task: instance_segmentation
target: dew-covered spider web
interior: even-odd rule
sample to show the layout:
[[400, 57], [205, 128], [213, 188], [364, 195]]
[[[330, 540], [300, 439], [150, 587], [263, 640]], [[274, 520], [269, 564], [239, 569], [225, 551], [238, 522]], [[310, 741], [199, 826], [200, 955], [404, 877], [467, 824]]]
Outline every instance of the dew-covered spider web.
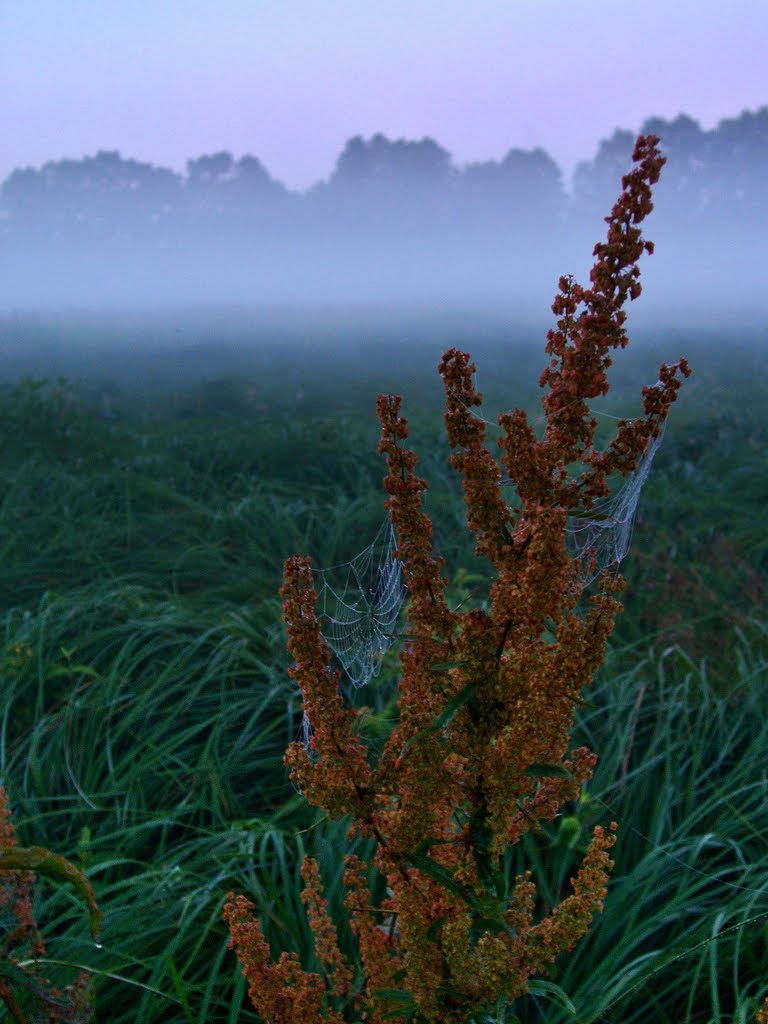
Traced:
[[358, 688], [365, 685], [379, 672], [384, 654], [391, 648], [395, 638], [396, 622], [406, 594], [402, 563], [395, 555], [397, 541], [394, 529], [387, 517], [372, 543], [350, 561], [327, 569], [316, 570], [317, 612], [322, 636], [337, 658], [353, 687]]
[[587, 587], [604, 569], [621, 562], [629, 549], [633, 525], [640, 494], [649, 474], [653, 460], [662, 440], [666, 424], [663, 422], [656, 437], [651, 437], [636, 469], [625, 478], [620, 488], [611, 496], [595, 501], [588, 514], [568, 516], [567, 525], [567, 543], [570, 554], [580, 560], [582, 584]]
[[[345, 674], [355, 689], [362, 687], [378, 674], [384, 656], [396, 640], [397, 620], [407, 592], [402, 563], [395, 555], [397, 541], [394, 529], [387, 517], [370, 545], [348, 562], [325, 569], [315, 569], [317, 600], [316, 611], [322, 636], [343, 668]], [[313, 760], [319, 755], [311, 748], [312, 727], [305, 710], [300, 731], [303, 744]]]
[[[641, 491], [648, 477], [654, 457], [661, 443], [666, 425], [665, 420], [661, 425], [657, 436], [650, 438], [635, 470], [625, 477], [619, 489], [609, 497], [595, 501], [588, 513], [568, 515], [567, 524], [567, 544], [570, 555], [580, 561], [580, 577], [582, 586], [586, 587], [598, 577], [603, 569], [622, 562], [629, 549], [635, 515]], [[514, 482], [505, 476], [500, 482], [500, 486], [512, 486]]]

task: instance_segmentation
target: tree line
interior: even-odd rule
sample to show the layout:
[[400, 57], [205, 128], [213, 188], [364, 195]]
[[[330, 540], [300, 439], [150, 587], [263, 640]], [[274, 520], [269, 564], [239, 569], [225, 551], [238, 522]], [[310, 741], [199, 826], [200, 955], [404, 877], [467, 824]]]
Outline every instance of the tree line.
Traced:
[[[573, 264], [576, 273], [593, 231], [631, 157], [634, 132], [618, 130], [599, 144], [594, 158], [577, 166], [569, 192], [561, 168], [545, 150], [511, 148], [504, 158], [461, 165], [434, 139], [411, 140], [356, 136], [346, 143], [329, 177], [302, 192], [288, 189], [254, 156], [220, 152], [189, 159], [184, 174], [109, 151], [15, 170], [0, 187], [0, 250], [10, 271], [0, 283], [0, 303], [14, 305], [42, 301], [133, 302], [146, 297], [182, 302], [202, 296], [213, 301], [377, 300], [486, 299], [508, 295], [512, 286], [527, 297], [540, 280], [551, 290], [553, 268]], [[669, 121], [653, 116], [642, 127], [642, 133], [659, 135], [667, 163], [655, 195], [652, 235], [664, 256], [653, 262], [678, 296], [686, 282], [670, 280], [696, 253], [696, 287], [736, 288], [752, 295], [768, 216], [768, 110], [767, 106], [721, 122], [708, 132], [686, 114]]]
[[[585, 219], [592, 221], [631, 151], [635, 133], [620, 129], [600, 144], [594, 158], [577, 166], [570, 195], [565, 189], [563, 172], [545, 149], [511, 149], [504, 158], [456, 166], [447, 150], [432, 139], [392, 140], [381, 134], [348, 140], [329, 178], [303, 192], [291, 191], [274, 178], [257, 157], [220, 152], [188, 160], [185, 174], [121, 156], [118, 151], [102, 151], [78, 160], [64, 159], [14, 171], [1, 186], [0, 201], [5, 237], [43, 237], [67, 235], [84, 240], [172, 239], [173, 235], [279, 233], [326, 226], [338, 233], [379, 232], [400, 234], [453, 228], [499, 230]], [[725, 215], [746, 224], [768, 213], [768, 188], [765, 171], [768, 154], [768, 106], [721, 122], [709, 132], [685, 114], [669, 122], [655, 116], [647, 120], [640, 131], [659, 135], [668, 161], [657, 202], [666, 222], [678, 227]]]

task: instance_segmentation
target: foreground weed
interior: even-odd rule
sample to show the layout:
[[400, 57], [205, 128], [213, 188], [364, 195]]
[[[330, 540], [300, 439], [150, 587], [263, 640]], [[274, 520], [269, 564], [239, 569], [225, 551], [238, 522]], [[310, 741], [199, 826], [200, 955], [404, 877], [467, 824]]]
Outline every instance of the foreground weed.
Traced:
[[82, 873], [69, 861], [40, 847], [23, 848], [18, 846], [4, 787], [0, 786], [0, 906], [4, 911], [4, 926], [0, 938], [0, 998], [15, 1022], [23, 1024], [42, 1019], [38, 1014], [43, 1013], [48, 1024], [84, 1024], [92, 1019], [89, 975], [82, 971], [73, 984], [61, 991], [51, 985], [40, 971], [37, 961], [45, 955], [45, 944], [34, 916], [31, 895], [37, 871], [55, 880], [70, 882], [88, 906], [92, 936], [97, 943], [101, 932], [101, 914], [91, 885]]
[[[506, 850], [556, 818], [562, 805], [575, 800], [594, 769], [597, 757], [586, 747], [568, 750], [575, 710], [600, 664], [620, 606], [621, 576], [596, 563], [595, 548], [571, 557], [566, 546], [570, 519], [582, 522], [609, 493], [611, 474], [632, 475], [660, 435], [688, 364], [662, 365], [656, 385], [643, 389], [643, 416], [620, 423], [612, 442], [601, 452], [594, 447], [597, 424], [587, 403], [607, 392], [611, 350], [626, 345], [624, 302], [640, 295], [638, 258], [653, 249], [636, 227], [652, 209], [651, 192], [664, 162], [653, 136], [638, 138], [633, 169], [609, 218], [608, 242], [597, 246], [588, 290], [563, 276], [553, 310], [560, 318], [548, 337], [549, 364], [541, 376], [546, 429], [538, 440], [522, 409], [499, 417], [501, 466], [486, 448], [486, 423], [472, 410], [481, 404], [469, 355], [452, 348], [439, 365], [446, 392], [446, 425], [453, 467], [463, 475], [469, 529], [495, 572], [487, 607], [461, 612], [449, 608], [441, 560], [432, 553], [432, 524], [421, 507], [426, 482], [417, 476], [399, 396], [379, 396], [380, 452], [387, 457], [387, 502], [410, 595], [398, 701], [399, 721], [374, 766], [354, 726], [356, 715], [345, 706], [315, 614], [316, 597], [308, 558], [292, 557], [286, 564], [282, 596], [295, 677], [313, 733], [309, 748], [294, 742], [285, 754], [295, 784], [332, 818], [353, 817], [348, 837], [375, 841], [374, 865], [389, 895], [374, 907], [365, 864], [353, 853], [345, 858], [346, 907], [362, 964], [355, 972], [341, 952], [314, 859], [304, 858], [302, 893], [323, 973], [305, 971], [294, 952], [273, 963], [250, 900], [231, 894], [223, 911], [257, 1011], [270, 1023], [405, 1019], [414, 1024], [461, 1024], [497, 1016], [540, 982], [531, 981], [583, 937], [606, 895], [615, 827], [595, 826], [568, 896], [544, 908], [529, 870], [510, 881], [499, 868]], [[602, 567], [598, 589], [579, 614], [585, 583]], [[517, 492], [517, 505], [509, 508], [502, 487], [502, 466]]]

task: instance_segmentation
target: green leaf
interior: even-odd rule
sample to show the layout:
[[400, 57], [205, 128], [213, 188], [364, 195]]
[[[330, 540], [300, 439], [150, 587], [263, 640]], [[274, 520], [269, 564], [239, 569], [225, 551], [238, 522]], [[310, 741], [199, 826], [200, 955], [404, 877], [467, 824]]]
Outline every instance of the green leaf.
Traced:
[[32, 974], [6, 958], [0, 958], [0, 979], [6, 980], [16, 987], [24, 989], [40, 994], [44, 991], [37, 978]]
[[414, 852], [408, 856], [407, 860], [414, 866], [436, 881], [443, 885], [451, 891], [457, 892], [459, 888], [459, 884], [455, 882], [454, 878], [450, 870], [429, 857], [425, 855]]
[[517, 1016], [506, 1014], [509, 1002], [509, 996], [505, 993], [498, 998], [493, 1015], [483, 1011], [476, 1012], [470, 1019], [469, 1024], [522, 1024]]
[[408, 862], [448, 890], [459, 896], [465, 902], [474, 909], [481, 909], [481, 904], [470, 887], [456, 882], [451, 871], [425, 855], [413, 853], [407, 857]]
[[382, 1019], [391, 1019], [399, 1017], [408, 1018], [409, 1022], [411, 1020], [415, 1009], [411, 1007], [402, 1007], [387, 1012], [382, 1015]]
[[493, 838], [493, 834], [487, 819], [487, 808], [481, 806], [476, 809], [469, 820], [469, 833], [474, 852], [474, 856], [480, 880], [486, 885], [491, 885], [495, 891], [498, 899], [506, 899], [507, 884], [506, 878], [493, 862], [489, 852]]
[[414, 851], [414, 853], [418, 855], [423, 854], [430, 848], [435, 845], [441, 844], [445, 842], [445, 840], [438, 839], [437, 837], [427, 837], [421, 841]]
[[[487, 881], [491, 883], [494, 889], [497, 899], [506, 903], [508, 896], [508, 882], [505, 874], [493, 864], [487, 877]], [[486, 881], [485, 877], [482, 881]]]
[[389, 1001], [403, 1004], [401, 1006], [388, 1011], [382, 1015], [382, 1019], [404, 1018], [402, 1017], [411, 1018], [416, 1006], [412, 993], [405, 990], [395, 989], [380, 989], [373, 993], [373, 999], [385, 999]]
[[438, 672], [445, 672], [454, 668], [461, 667], [468, 663], [464, 661], [450, 661], [452, 662], [447, 662], [436, 664], [429, 666], [429, 671]]
[[179, 998], [183, 1012], [190, 1024], [195, 1024], [195, 1018], [187, 997], [186, 991], [183, 979], [175, 965], [173, 960], [170, 956], [166, 958], [168, 970], [174, 988]]
[[414, 995], [406, 990], [394, 989], [379, 989], [373, 992], [373, 999], [386, 999], [390, 1001], [406, 1004], [410, 1006], [415, 1006]]
[[549, 1001], [557, 1004], [572, 1015], [577, 1017], [577, 1009], [567, 994], [561, 987], [554, 983], [549, 981], [539, 979], [535, 979], [529, 983], [529, 993], [533, 995], [541, 995], [546, 997]]
[[571, 778], [573, 776], [562, 766], [557, 764], [541, 763], [533, 763], [525, 770], [524, 774], [531, 776], [544, 778], [553, 777]]
[[464, 686], [448, 703], [444, 709], [435, 721], [435, 727], [442, 728], [452, 720], [457, 710], [469, 702], [475, 694], [477, 687], [477, 681], [471, 681]]
[[80, 664], [74, 665], [68, 664], [66, 665], [55, 665], [48, 669], [46, 674], [46, 678], [53, 678], [63, 675], [69, 677], [75, 675], [81, 675], [88, 676], [94, 679], [100, 679], [99, 673], [90, 666]]
[[87, 878], [68, 860], [41, 847], [29, 847], [31, 848], [15, 847], [0, 849], [0, 870], [20, 870], [35, 871], [55, 881], [69, 882], [85, 902], [88, 908], [90, 929], [94, 942], [98, 942], [101, 934], [103, 919], [101, 911], [97, 905], [93, 889]]
[[404, 756], [410, 748], [417, 740], [442, 729], [450, 723], [458, 709], [469, 702], [474, 695], [477, 687], [477, 681], [473, 681], [468, 684], [450, 700], [433, 724], [411, 737], [406, 743], [400, 753], [400, 757]]

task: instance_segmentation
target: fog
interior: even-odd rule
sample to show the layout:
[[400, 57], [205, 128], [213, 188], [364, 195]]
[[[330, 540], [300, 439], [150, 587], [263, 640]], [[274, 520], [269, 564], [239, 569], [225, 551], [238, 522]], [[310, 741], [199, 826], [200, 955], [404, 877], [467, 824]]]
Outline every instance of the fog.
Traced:
[[[566, 184], [558, 166], [545, 151], [512, 149], [503, 160], [459, 166], [436, 140], [349, 139], [331, 176], [304, 193], [288, 191], [255, 157], [216, 153], [189, 160], [184, 175], [108, 151], [13, 172], [0, 191], [0, 310], [6, 314], [27, 311], [153, 309], [208, 307], [273, 310], [406, 309], [422, 314], [443, 311], [483, 311], [534, 323], [545, 322], [561, 273], [586, 283], [594, 244], [605, 237], [604, 219], [620, 192], [622, 175], [630, 169], [634, 133], [618, 130]], [[631, 312], [646, 321], [669, 317], [707, 324], [714, 318], [762, 324], [766, 266], [768, 106], [703, 131], [692, 118], [649, 119], [641, 130], [658, 134], [668, 161], [654, 195], [655, 209], [642, 228], [657, 250], [641, 262], [644, 294]]]

